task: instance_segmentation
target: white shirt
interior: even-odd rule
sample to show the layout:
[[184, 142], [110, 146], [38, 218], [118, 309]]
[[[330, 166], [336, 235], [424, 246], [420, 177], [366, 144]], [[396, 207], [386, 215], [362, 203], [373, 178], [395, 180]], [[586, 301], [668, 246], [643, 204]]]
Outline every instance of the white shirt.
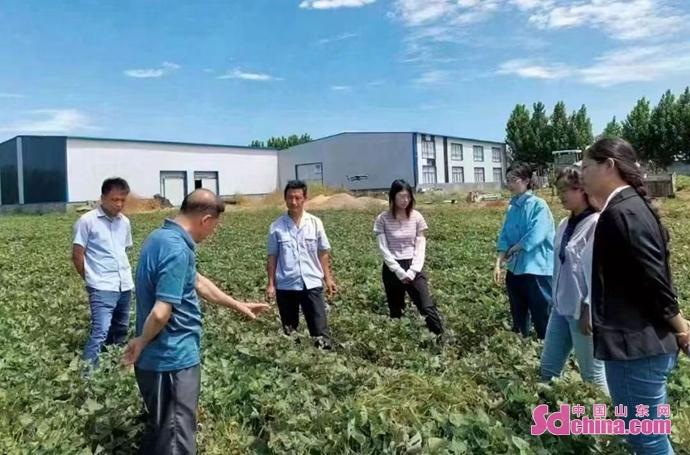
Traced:
[[82, 246], [85, 250], [85, 279], [87, 287], [102, 291], [109, 291], [122, 292], [132, 290], [134, 286], [130, 264], [127, 256], [126, 249], [132, 246], [132, 239], [130, 222], [128, 218], [121, 214], [113, 218], [108, 217], [102, 209], [99, 207], [81, 216], [74, 226], [74, 244]]
[[619, 193], [627, 188], [630, 188], [630, 185], [624, 185], [617, 188], [611, 192], [611, 193], [608, 197], [604, 205], [601, 210], [602, 213], [607, 207], [612, 199]]

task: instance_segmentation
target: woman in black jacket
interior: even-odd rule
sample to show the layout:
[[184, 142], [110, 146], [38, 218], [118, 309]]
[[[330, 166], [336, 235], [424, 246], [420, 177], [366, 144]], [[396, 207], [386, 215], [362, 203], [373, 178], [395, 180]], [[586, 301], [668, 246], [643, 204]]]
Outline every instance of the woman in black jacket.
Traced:
[[[583, 177], [586, 191], [597, 199], [604, 202], [594, 236], [591, 291], [594, 351], [595, 358], [605, 361], [606, 376], [615, 410], [620, 411], [627, 406], [627, 416], [621, 415], [627, 422], [634, 418], [645, 419], [663, 418], [664, 408], [660, 414], [658, 406], [667, 403], [666, 384], [668, 376], [676, 364], [679, 347], [688, 350], [688, 324], [680, 314], [669, 268], [668, 232], [661, 222], [658, 214], [648, 198], [634, 150], [627, 142], [621, 139], [600, 139], [588, 149], [583, 164]], [[637, 454], [673, 454], [668, 435], [661, 434], [628, 436], [628, 440]]]

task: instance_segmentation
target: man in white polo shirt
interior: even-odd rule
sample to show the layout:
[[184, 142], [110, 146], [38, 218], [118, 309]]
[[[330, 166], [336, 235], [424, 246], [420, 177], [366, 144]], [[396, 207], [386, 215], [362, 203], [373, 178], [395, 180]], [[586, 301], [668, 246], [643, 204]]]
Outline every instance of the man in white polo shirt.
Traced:
[[72, 257], [75, 268], [85, 282], [91, 310], [91, 330], [89, 339], [84, 349], [83, 358], [93, 367], [98, 366], [98, 356], [104, 345], [125, 343], [128, 329], [131, 295], [133, 284], [132, 274], [126, 250], [132, 246], [131, 228], [129, 219], [121, 213], [123, 209], [130, 190], [126, 180], [119, 178], [109, 178], [103, 182], [101, 190], [101, 199], [99, 207], [81, 216], [75, 225]]

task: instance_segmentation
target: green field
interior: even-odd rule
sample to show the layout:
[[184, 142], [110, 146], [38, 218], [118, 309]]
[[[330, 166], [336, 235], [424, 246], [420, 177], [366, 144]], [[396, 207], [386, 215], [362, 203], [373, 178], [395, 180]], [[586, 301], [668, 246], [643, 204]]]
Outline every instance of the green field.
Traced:
[[[277, 311], [253, 323], [242, 322], [231, 312], [206, 305], [203, 345], [203, 371], [198, 440], [201, 453], [225, 454], [238, 453], [492, 453], [541, 454], [625, 453], [618, 438], [530, 436], [531, 408], [539, 403], [566, 403], [591, 405], [604, 399], [593, 387], [582, 384], [571, 363], [564, 378], [549, 385], [537, 384], [539, 342], [524, 340], [509, 332], [507, 302], [504, 292], [491, 283], [495, 240], [504, 209], [420, 206], [430, 226], [427, 267], [433, 295], [456, 339], [452, 345], [437, 345], [412, 307], [402, 321], [389, 321], [380, 280], [380, 262], [371, 232], [375, 212], [315, 212], [322, 218], [333, 247], [335, 275], [341, 291], [329, 311], [330, 324], [336, 346], [333, 352], [319, 352], [308, 343], [304, 326], [300, 345], [280, 333]], [[80, 355], [88, 332], [89, 311], [85, 292], [70, 263], [71, 227], [77, 215], [0, 216], [0, 453], [131, 453], [137, 445], [142, 426], [140, 416], [141, 405], [133, 374], [118, 367], [119, 350], [104, 354], [101, 368], [89, 382], [81, 379]], [[239, 299], [262, 299], [265, 282], [265, 235], [277, 210], [228, 212], [218, 233], [198, 251], [198, 269]], [[665, 220], [671, 230], [675, 283], [686, 314], [690, 311], [690, 227], [687, 202], [678, 199], [664, 205]], [[670, 383], [674, 445], [678, 453], [690, 453], [690, 360], [683, 358]], [[131, 255], [133, 265], [145, 236], [160, 224], [165, 214], [133, 215], [135, 247]]]

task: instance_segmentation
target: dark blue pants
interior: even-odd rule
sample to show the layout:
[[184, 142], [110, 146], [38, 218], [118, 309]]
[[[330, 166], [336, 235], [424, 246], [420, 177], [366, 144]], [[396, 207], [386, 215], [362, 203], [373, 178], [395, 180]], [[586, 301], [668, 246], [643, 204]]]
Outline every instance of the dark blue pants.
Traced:
[[506, 286], [509, 299], [513, 325], [513, 331], [520, 333], [525, 337], [529, 336], [531, 319], [539, 339], [544, 339], [552, 301], [552, 277], [548, 276], [525, 274], [518, 275], [508, 272], [506, 278]]
[[127, 336], [130, 309], [131, 291], [118, 292], [97, 290], [92, 288], [87, 288], [91, 310], [91, 327], [90, 336], [85, 347], [83, 356], [86, 361], [93, 366], [97, 366], [99, 354], [104, 345], [117, 344], [124, 344]]

